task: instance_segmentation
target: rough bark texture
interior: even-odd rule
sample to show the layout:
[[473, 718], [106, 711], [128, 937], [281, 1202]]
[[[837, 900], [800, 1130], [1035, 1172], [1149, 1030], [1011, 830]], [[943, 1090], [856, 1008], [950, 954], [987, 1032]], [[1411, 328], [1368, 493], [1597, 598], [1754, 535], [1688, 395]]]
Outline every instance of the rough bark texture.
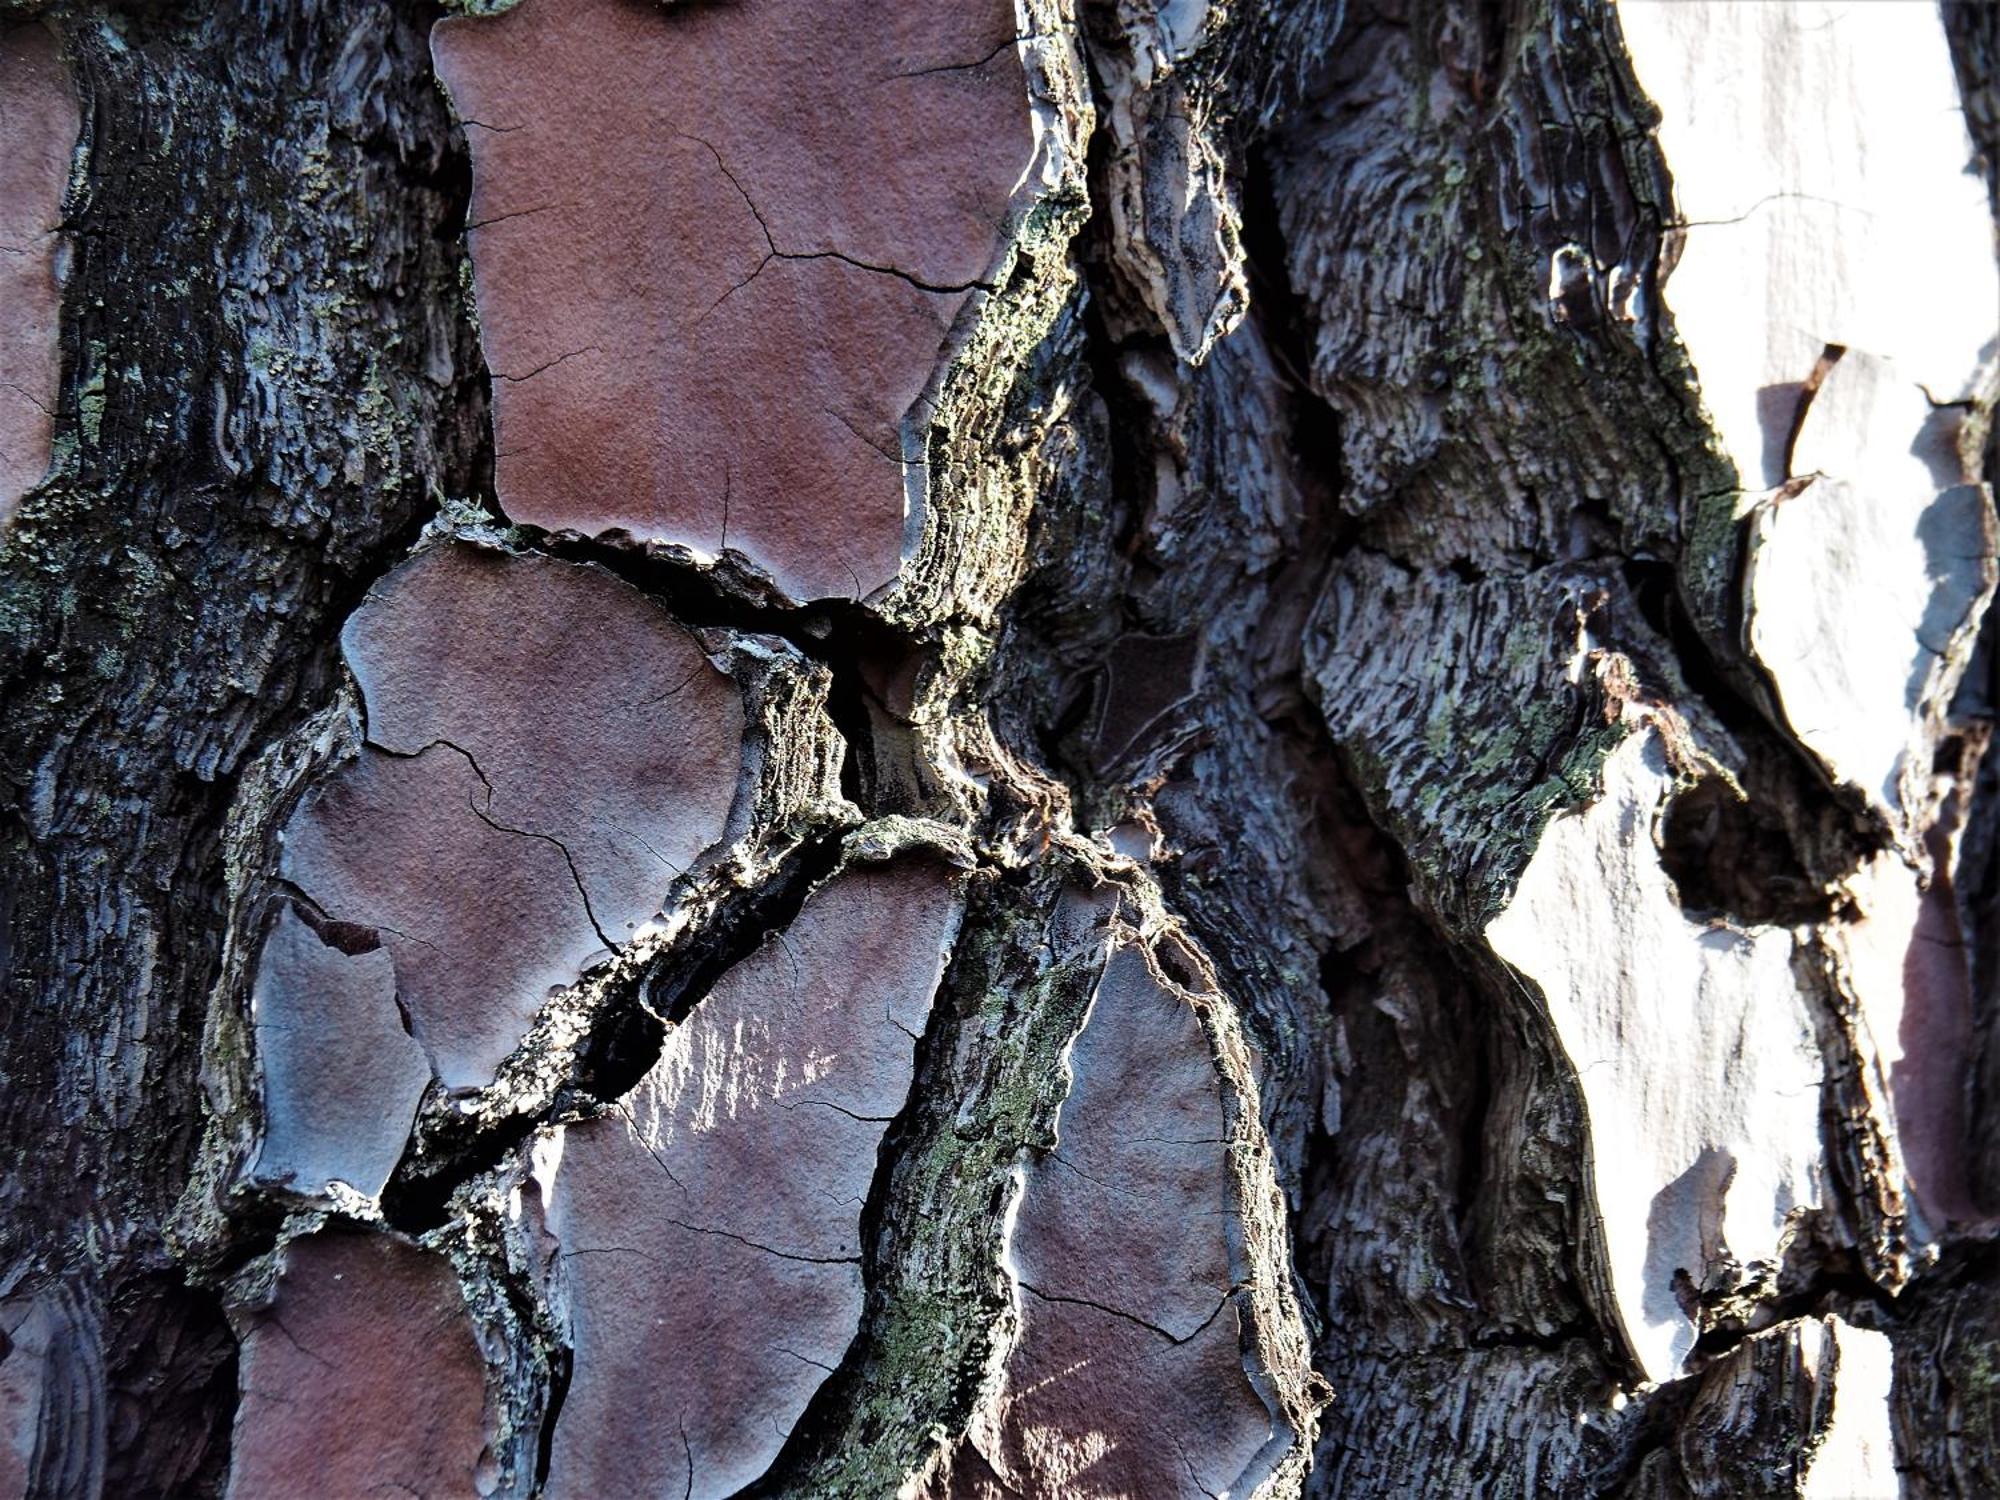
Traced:
[[1986, 753], [2000, 692], [1989, 437], [2000, 302], [2000, 36], [1993, 6], [1565, 0], [1170, 0], [544, 0], [10, 1], [0, 15], [0, 1143], [0, 1497], [347, 1494], [932, 1497], [1988, 1495], [1999, 1487], [2000, 772]]

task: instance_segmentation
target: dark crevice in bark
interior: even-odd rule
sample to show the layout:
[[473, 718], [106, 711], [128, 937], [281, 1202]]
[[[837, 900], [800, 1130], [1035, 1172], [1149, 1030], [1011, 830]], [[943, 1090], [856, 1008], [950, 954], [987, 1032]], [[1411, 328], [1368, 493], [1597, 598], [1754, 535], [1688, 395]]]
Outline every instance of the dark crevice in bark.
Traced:
[[1810, 877], [1778, 812], [1717, 777], [1708, 777], [1680, 792], [1668, 805], [1660, 829], [1661, 864], [1675, 884], [1682, 910], [1693, 919], [1727, 917], [1746, 923], [1780, 925], [1824, 922], [1832, 913], [1833, 901]]
[[1602, 1352], [1605, 1332], [1594, 1318], [1582, 1317], [1566, 1320], [1545, 1332], [1516, 1326], [1488, 1327], [1474, 1332], [1469, 1339], [1470, 1347], [1483, 1350], [1500, 1349], [1534, 1350], [1550, 1353], [1565, 1353], [1572, 1344], [1582, 1344], [1594, 1355]]
[[667, 1026], [681, 1024], [729, 970], [792, 925], [810, 894], [837, 868], [841, 854], [841, 838], [830, 834], [804, 841], [787, 859], [773, 878], [730, 903], [697, 942], [676, 946], [639, 977], [632, 1004], [613, 1008], [581, 1051], [574, 1086], [579, 1093], [609, 1105], [633, 1089], [657, 1061]]
[[1886, 836], [1840, 806], [1822, 771], [1773, 724], [1769, 711], [1752, 700], [1742, 679], [1721, 667], [1687, 611], [1671, 564], [1632, 557], [1621, 570], [1637, 609], [1667, 648], [1667, 658], [1693, 698], [1714, 715], [1745, 756], [1741, 794], [1713, 777], [1675, 798], [1663, 826], [1663, 856], [1690, 915], [1726, 917], [1743, 924], [1820, 922], [1832, 915], [1836, 902], [1829, 889], [1884, 846]]
[[694, 628], [715, 627], [782, 638], [809, 656], [823, 654], [835, 615], [854, 607], [852, 600], [824, 600], [798, 605], [781, 602], [765, 583], [727, 561], [707, 567], [682, 559], [668, 551], [522, 526], [518, 531], [540, 550], [561, 559], [600, 566], [663, 604], [682, 623]]
[[[1979, 646], [1952, 710], [1955, 722], [1978, 725], [1989, 738], [1968, 791], [1962, 791], [1964, 831], [1957, 868], [1952, 873], [1957, 909], [1969, 951], [1973, 1034], [1966, 1116], [1967, 1163], [1975, 1202], [1986, 1213], [2000, 1209], [2000, 1142], [1988, 1125], [2000, 1109], [2000, 758], [1992, 743], [2000, 701], [2000, 611], [1990, 610], [1982, 626]], [[1989, 448], [1987, 473], [1995, 472]]]
[[2000, 1347], [2000, 1247], [1989, 1241], [1962, 1241], [1947, 1247], [1936, 1266], [1901, 1295], [1904, 1316], [1895, 1332], [1895, 1381], [1892, 1414], [1898, 1451], [1897, 1464], [1905, 1495], [1914, 1500], [1975, 1500], [2000, 1491], [2000, 1383], [1995, 1380], [1995, 1350]]
[[[544, 1491], [548, 1482], [556, 1432], [573, 1374], [574, 1361], [571, 1349], [559, 1345], [548, 1352], [549, 1386], [537, 1441], [532, 1493], [539, 1495]], [[690, 1484], [692, 1480], [692, 1468], [690, 1464]]]
[[1621, 567], [1622, 576], [1641, 615], [1665, 644], [1690, 690], [1731, 730], [1739, 732], [1746, 726], [1762, 726], [1762, 713], [1745, 695], [1737, 680], [1718, 668], [1678, 592], [1678, 570], [1673, 563], [1649, 557], [1626, 558]]
[[[1103, 776], [1091, 743], [1105, 710], [1107, 669], [1104, 654], [1077, 660], [1068, 620], [1059, 616], [1070, 579], [1045, 576], [1038, 567], [1023, 582], [1009, 608], [1008, 655], [1035, 689], [1035, 700], [1028, 714], [1040, 766], [1067, 786], [1077, 831], [1088, 832]], [[1130, 570], [1144, 566], [1137, 556], [1152, 463], [1144, 442], [1154, 423], [1153, 413], [1120, 366], [1126, 352], [1109, 332], [1101, 287], [1103, 270], [1090, 262], [1094, 227], [1086, 227], [1075, 245], [1084, 273], [1082, 356], [1089, 386], [1106, 414], [1100, 460], [1112, 513], [1103, 545]], [[1082, 628], [1105, 636], [1106, 647], [1119, 628], [1133, 623], [1128, 586], [1120, 595], [1097, 600], [1097, 615]], [[1031, 521], [1030, 557], [1054, 555], [1052, 520], [1039, 506]], [[1089, 146], [1094, 180], [1106, 144], [1100, 131]], [[1144, 352], [1149, 357], [1162, 357], [1166, 346], [1162, 338]], [[1045, 671], [1053, 675], [1054, 694], [1042, 678]]]
[[[1634, 556], [1623, 563], [1621, 572], [1641, 614], [1668, 648], [1669, 658], [1693, 699], [1715, 716], [1743, 753], [1747, 768], [1740, 778], [1746, 795], [1718, 821], [1724, 824], [1752, 823], [1755, 829], [1727, 828], [1716, 858], [1706, 860], [1714, 879], [1695, 880], [1691, 912], [1727, 916], [1740, 922], [1820, 922], [1831, 916], [1835, 903], [1828, 891], [1888, 844], [1888, 833], [1848, 808], [1819, 765], [1813, 762], [1785, 728], [1762, 670], [1739, 654], [1725, 660], [1713, 637], [1698, 627], [1685, 585], [1685, 567]], [[1731, 572], [1722, 625], [1729, 639], [1741, 639], [1749, 550], [1738, 527], [1731, 545]], [[1819, 381], [1838, 356], [1838, 346], [1828, 346], [1794, 417], [1794, 435]], [[1764, 867], [1772, 882], [1764, 887], [1723, 858], [1730, 852], [1747, 854]], [[1681, 824], [1682, 832], [1698, 833], [1703, 818]], [[1768, 835], [1769, 847], [1754, 843]]]
[[869, 682], [870, 676], [893, 678], [921, 645], [854, 600], [822, 600], [802, 605], [775, 604], [760, 584], [732, 569], [698, 567], [661, 552], [520, 528], [541, 550], [561, 559], [597, 564], [661, 602], [682, 625], [776, 637], [830, 672], [831, 682], [826, 707], [844, 744], [841, 778], [843, 794], [869, 815], [903, 811], [894, 775], [884, 773], [883, 758], [894, 759], [898, 729]]
[[1491, 1039], [1483, 1035], [1475, 1038], [1465, 1049], [1465, 1059], [1471, 1074], [1468, 1092], [1461, 1106], [1457, 1171], [1454, 1185], [1453, 1200], [1461, 1245], [1467, 1245], [1477, 1232], [1475, 1212], [1488, 1177], [1486, 1158], [1494, 1100], [1494, 1062]]
[[877, 686], [915, 673], [928, 655], [922, 646], [866, 610], [850, 606], [831, 613], [818, 657], [831, 673], [826, 709], [845, 746], [840, 778], [842, 794], [871, 818], [919, 811], [919, 798], [914, 789], [922, 756], [912, 733]]
[[133, 1296], [133, 1319], [126, 1325], [129, 1342], [107, 1350], [106, 1377], [109, 1400], [108, 1449], [119, 1458], [122, 1475], [116, 1489], [107, 1475], [106, 1492], [137, 1497], [221, 1494], [227, 1473], [229, 1445], [208, 1440], [217, 1411], [232, 1411], [236, 1400], [238, 1352], [217, 1295], [210, 1289], [187, 1286], [176, 1270], [164, 1270]]
[[1642, 1472], [1653, 1455], [1666, 1455], [1671, 1462], [1699, 1390], [1700, 1380], [1688, 1376], [1656, 1387], [1633, 1405], [1634, 1416], [1624, 1443], [1608, 1453], [1594, 1472], [1589, 1472], [1579, 1493], [1595, 1497], [1619, 1497], [1633, 1494]]
[[1754, 1317], [1726, 1316], [1706, 1324], [1684, 1364], [1691, 1377], [1697, 1375], [1753, 1334], [1783, 1321], [1835, 1313], [1857, 1326], [1887, 1330], [1900, 1320], [1904, 1303], [1870, 1276], [1851, 1250], [1837, 1249], [1813, 1260], [1807, 1277], [1796, 1285], [1785, 1285], [1757, 1305]]
[[626, 1096], [658, 1061], [669, 1027], [685, 1019], [726, 972], [790, 926], [810, 894], [837, 867], [841, 854], [840, 836], [828, 833], [802, 842], [765, 883], [734, 893], [695, 938], [669, 948], [601, 1008], [577, 1053], [572, 1074], [545, 1111], [508, 1117], [498, 1125], [455, 1121], [449, 1115], [411, 1146], [382, 1194], [383, 1214], [389, 1225], [414, 1235], [436, 1228], [448, 1220], [452, 1196], [460, 1186], [503, 1165], [542, 1124], [589, 1117]]
[[1309, 564], [1323, 569], [1326, 560], [1342, 555], [1352, 544], [1358, 527], [1337, 502], [1347, 489], [1341, 441], [1342, 415], [1316, 391], [1310, 377], [1318, 328], [1316, 311], [1294, 287], [1270, 144], [1260, 136], [1252, 136], [1243, 146], [1242, 239], [1251, 291], [1250, 318], [1256, 323], [1279, 366], [1288, 395], [1289, 451], [1298, 478], [1316, 498], [1308, 511], [1313, 533], [1299, 538], [1299, 555]]

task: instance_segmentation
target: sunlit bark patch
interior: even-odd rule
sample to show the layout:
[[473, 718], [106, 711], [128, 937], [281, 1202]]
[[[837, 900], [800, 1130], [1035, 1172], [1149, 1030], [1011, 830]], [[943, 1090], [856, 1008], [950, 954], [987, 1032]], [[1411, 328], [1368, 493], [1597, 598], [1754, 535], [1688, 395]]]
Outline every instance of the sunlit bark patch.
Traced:
[[1190, 1004], [1153, 974], [1140, 950], [1127, 946], [1112, 956], [1070, 1060], [1073, 1083], [1059, 1114], [1057, 1149], [1025, 1169], [1008, 1255], [1019, 1295], [1020, 1332], [997, 1400], [976, 1422], [954, 1469], [953, 1494], [980, 1499], [1014, 1494], [1088, 1497], [1250, 1495], [1291, 1436], [1249, 1379], [1231, 1251], [1240, 1238], [1225, 1114], [1207, 1037]]
[[1835, 345], [1894, 361], [1941, 402], [1968, 396], [2000, 310], [1984, 185], [1965, 167], [1971, 154], [1941, 20], [1935, 8], [1825, 3], [1745, 5], [1729, 0], [1634, 0], [1617, 8], [1637, 79], [1660, 108], [1659, 141], [1673, 176], [1684, 241], [1662, 292], [1693, 361], [1706, 406], [1748, 490], [1780, 484], [1798, 399], [1827, 345]]
[[1900, 1493], [1890, 1421], [1891, 1351], [1888, 1337], [1829, 1316], [1788, 1320], [1749, 1336], [1704, 1370], [1672, 1442], [1645, 1458], [1635, 1495], [1740, 1495], [1751, 1487], [1747, 1476], [1756, 1476], [1758, 1492], [1830, 1500]]
[[1987, 195], [1966, 164], [1971, 156], [1941, 19], [1936, 9], [1828, 4], [1640, 3], [1618, 8], [1638, 78], [1662, 109], [1658, 137], [1674, 176], [1681, 239], [1662, 293], [1693, 364], [1704, 405], [1743, 488], [1738, 510], [1752, 517], [1752, 550], [1743, 585], [1746, 642], [1790, 731], [1836, 783], [1868, 802], [1916, 858], [1932, 751], [1976, 621], [1994, 582], [1992, 507], [1955, 452], [1963, 412], [1947, 406], [1975, 395], [2000, 313]]
[[1798, 478], [1755, 511], [1744, 598], [1746, 643], [1768, 675], [1785, 723], [1831, 779], [1867, 801], [1915, 853], [1946, 713], [1995, 579], [1993, 510], [1984, 490], [1965, 473], [1955, 446], [1959, 412], [1937, 409], [1909, 372], [1855, 350], [1831, 365], [1801, 417], [1790, 460]]
[[1657, 826], [1675, 784], [1657, 731], [1634, 732], [1604, 761], [1602, 796], [1549, 822], [1507, 908], [1485, 928], [1494, 952], [1537, 985], [1578, 1080], [1589, 1131], [1589, 1190], [1604, 1249], [1612, 1309], [1628, 1349], [1649, 1380], [1671, 1379], [1696, 1341], [1693, 1299], [1700, 1290], [1729, 1289], [1754, 1266], [1775, 1266], [1793, 1217], [1822, 1203], [1819, 1119], [1823, 1068], [1810, 1016], [1793, 974], [1795, 940], [1785, 928], [1697, 920], [1684, 913], [1658, 853]]
[[728, 973], [668, 1040], [660, 1061], [605, 1119], [567, 1128], [544, 1154], [548, 1225], [559, 1240], [557, 1291], [569, 1308], [575, 1373], [554, 1434], [549, 1495], [730, 1495], [766, 1471], [811, 1397], [842, 1359], [858, 1325], [863, 1295], [861, 1221], [883, 1133], [910, 1091], [914, 1053], [957, 926], [959, 904], [946, 871], [927, 862], [845, 872], [809, 900], [792, 926]]
[[1847, 883], [1853, 917], [1829, 929], [1825, 940], [1836, 984], [1854, 1003], [1857, 1039], [1864, 1062], [1862, 1081], [1877, 1121], [1891, 1126], [1910, 1206], [1915, 1209], [1912, 1238], [1935, 1238], [1951, 1220], [1974, 1221], [1982, 1217], [1970, 1189], [1967, 1160], [1965, 1062], [1973, 1047], [1975, 1013], [1968, 951], [1950, 878], [1948, 842], [1939, 829], [1931, 839], [1941, 858], [1927, 890], [1904, 862], [1886, 853], [1870, 861]]
[[441, 22], [433, 50], [473, 150], [475, 181], [470, 233], [483, 343], [494, 375], [500, 500], [518, 523], [674, 545], [704, 557], [739, 552], [794, 597], [867, 596], [896, 577], [923, 465], [905, 463], [904, 422], [931, 382], [954, 319], [999, 270], [1013, 204], [1034, 153], [1026, 79], [1014, 45], [1015, 11], [1003, 2], [917, 7], [870, 0], [660, 6], [621, 0], [527, 0], [500, 18]]

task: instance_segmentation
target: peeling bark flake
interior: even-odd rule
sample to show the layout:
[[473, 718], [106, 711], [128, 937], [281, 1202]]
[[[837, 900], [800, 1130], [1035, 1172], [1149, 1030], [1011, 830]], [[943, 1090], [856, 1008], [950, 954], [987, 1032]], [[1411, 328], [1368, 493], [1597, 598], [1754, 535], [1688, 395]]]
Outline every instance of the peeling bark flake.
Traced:
[[[427, 551], [378, 587], [350, 622], [342, 640], [366, 700], [368, 741], [359, 758], [320, 785], [287, 827], [282, 874], [331, 919], [373, 930], [395, 963], [396, 993], [441, 1083], [453, 1090], [489, 1083], [545, 999], [657, 914], [675, 880], [723, 834], [740, 779], [744, 714], [739, 692], [690, 634], [636, 590], [598, 569], [537, 557], [511, 557], [454, 544]], [[266, 1025], [289, 1026], [311, 998], [266, 984]]]
[[813, 1394], [841, 1361], [858, 1325], [862, 1300], [860, 1222], [883, 1132], [910, 1090], [914, 1052], [958, 922], [959, 902], [942, 867], [913, 863], [845, 872], [812, 896], [791, 926], [727, 974], [678, 1029], [648, 1077], [603, 1119], [566, 1128], [544, 1152], [548, 1223], [557, 1240], [557, 1294], [569, 1308], [575, 1373], [555, 1431], [547, 1494], [554, 1500], [621, 1494], [727, 1496], [764, 1474]]
[[1018, 1292], [1020, 1331], [995, 1400], [972, 1424], [969, 1448], [955, 1461], [951, 1494], [971, 1500], [1020, 1495], [1189, 1497], [1253, 1494], [1293, 1436], [1247, 1373], [1232, 1251], [1240, 1240], [1228, 1130], [1207, 1036], [1190, 1003], [1153, 975], [1142, 952], [1128, 945], [1112, 955], [1070, 1059], [1072, 1086], [1058, 1116], [1059, 1145], [1023, 1170], [1007, 1258]]
[[252, 1175], [259, 1181], [308, 1196], [324, 1196], [337, 1181], [370, 1198], [380, 1195], [402, 1153], [430, 1070], [421, 1047], [404, 1031], [397, 1013], [394, 963], [384, 948], [350, 956], [327, 943], [290, 909], [285, 909], [264, 946], [252, 1003], [257, 1052], [262, 1071], [265, 1129]]
[[326, 1232], [295, 1241], [280, 1252], [276, 1286], [268, 1307], [242, 1315], [239, 1394], [227, 1500], [284, 1500], [305, 1490], [330, 1496], [401, 1495], [426, 1500], [458, 1500], [492, 1491], [481, 1461], [485, 1451], [485, 1368], [452, 1267], [443, 1257], [384, 1234]]
[[1832, 781], [1851, 790], [1893, 830], [1913, 857], [1919, 853], [1937, 747], [1946, 732], [1945, 715], [1996, 580], [1994, 510], [1985, 489], [1966, 474], [1955, 446], [1960, 413], [1933, 405], [1912, 373], [1867, 353], [1850, 352], [1827, 371], [1798, 429], [1794, 459], [1803, 477], [1754, 509], [1744, 600], [1746, 645], [1770, 679], [1783, 720]]
[[1485, 928], [1494, 952], [1536, 984], [1579, 1083], [1589, 1132], [1588, 1188], [1608, 1270], [1609, 1311], [1646, 1379], [1663, 1382], [1677, 1375], [1698, 1334], [1689, 1301], [1696, 1291], [1731, 1290], [1756, 1267], [1773, 1268], [1793, 1216], [1822, 1203], [1819, 1125], [1822, 1070], [1811, 1018], [1793, 976], [1794, 941], [1785, 929], [1694, 921], [1684, 914], [1658, 856], [1656, 828], [1673, 785], [1657, 731], [1642, 728], [1604, 761], [1602, 799], [1547, 825], [1509, 906]]

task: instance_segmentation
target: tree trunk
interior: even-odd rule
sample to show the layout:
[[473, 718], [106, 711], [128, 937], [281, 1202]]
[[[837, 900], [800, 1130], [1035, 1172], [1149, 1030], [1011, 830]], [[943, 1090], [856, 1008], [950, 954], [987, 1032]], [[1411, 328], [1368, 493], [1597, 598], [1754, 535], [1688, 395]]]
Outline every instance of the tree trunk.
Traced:
[[2000, 1491], [2000, 1152], [1984, 1125], [2000, 1074], [2000, 771], [1986, 753], [2000, 688], [1989, 454], [2000, 299], [2000, 10], [1717, 0], [1199, 1], [216, 0], [115, 6], [0, 0], [0, 960], [0, 1140], [0, 1495], [848, 1496], [1989, 1495]]

